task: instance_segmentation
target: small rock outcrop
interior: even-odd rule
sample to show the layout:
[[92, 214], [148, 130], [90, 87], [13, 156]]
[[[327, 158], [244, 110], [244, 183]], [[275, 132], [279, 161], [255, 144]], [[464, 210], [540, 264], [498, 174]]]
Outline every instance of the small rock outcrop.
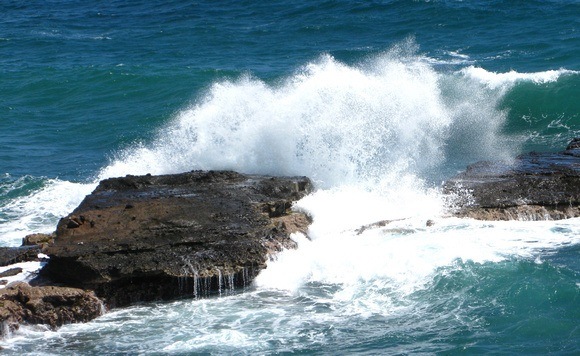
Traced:
[[483, 220], [556, 220], [580, 216], [580, 139], [574, 139], [563, 152], [553, 153], [529, 153], [518, 157], [512, 162], [479, 162], [469, 166], [467, 170], [447, 182], [443, 188], [459, 204], [454, 212], [456, 216], [473, 218]]
[[33, 246], [9, 247], [0, 247], [0, 266], [6, 266], [22, 262], [35, 261], [39, 261], [38, 255], [41, 251], [41, 246], [35, 245]]
[[91, 292], [73, 288], [49, 286], [39, 287], [33, 287], [24, 282], [13, 282], [0, 291], [0, 321], [2, 325], [1, 335], [4, 336], [8, 333], [17, 329], [22, 323], [35, 324], [44, 324], [54, 329], [65, 324], [90, 321], [103, 313], [103, 303]]
[[181, 174], [157, 176], [130, 176], [105, 180], [69, 215], [59, 221], [53, 243], [45, 250], [50, 259], [40, 275], [57, 283], [92, 290], [111, 307], [122, 306], [141, 301], [160, 300], [227, 292], [250, 283], [260, 270], [265, 268], [267, 259], [281, 249], [295, 246], [289, 234], [299, 231], [305, 232], [310, 222], [306, 215], [291, 211], [292, 203], [306, 195], [311, 189], [309, 178], [301, 177], [282, 178], [240, 174], [228, 171], [195, 171]]
[[55, 233], [49, 234], [35, 233], [37, 234], [31, 234], [24, 237], [22, 241], [22, 246], [38, 246], [44, 251], [50, 244], [54, 242]]

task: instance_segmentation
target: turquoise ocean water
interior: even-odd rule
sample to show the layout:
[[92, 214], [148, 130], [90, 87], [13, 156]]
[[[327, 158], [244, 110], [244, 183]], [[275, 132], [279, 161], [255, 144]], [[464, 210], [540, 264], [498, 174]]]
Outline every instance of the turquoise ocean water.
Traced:
[[[196, 354], [273, 354], [277, 353], [350, 354], [467, 353], [580, 354], [580, 221], [484, 222], [445, 217], [450, 204], [439, 194], [440, 183], [478, 159], [507, 159], [531, 150], [558, 151], [580, 132], [580, 4], [577, 0], [527, 1], [277, 1], [263, 2], [237, 1], [10, 1], [0, 1], [0, 246], [17, 246], [24, 234], [52, 231], [59, 218], [71, 212], [102, 178], [132, 174], [164, 174], [199, 169], [231, 169], [248, 173], [311, 176], [317, 191], [296, 205], [314, 217], [309, 240], [296, 235], [300, 248], [280, 254], [248, 289], [213, 298], [144, 305], [113, 311], [90, 323], [48, 331], [41, 327], [25, 327], [0, 343], [6, 354]], [[401, 219], [390, 228], [354, 233], [359, 226], [386, 219]], [[427, 219], [436, 221], [432, 228], [424, 226]]]

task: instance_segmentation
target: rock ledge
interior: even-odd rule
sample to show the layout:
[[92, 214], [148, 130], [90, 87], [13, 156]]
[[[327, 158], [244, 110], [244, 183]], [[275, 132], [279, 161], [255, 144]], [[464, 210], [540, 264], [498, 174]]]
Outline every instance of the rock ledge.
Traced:
[[571, 218], [580, 216], [580, 139], [574, 139], [563, 152], [553, 153], [538, 153], [534, 152], [517, 157], [513, 162], [479, 162], [469, 166], [467, 170], [447, 182], [444, 186], [444, 190], [455, 198], [458, 208], [453, 212], [456, 216], [487, 220], [553, 220]]
[[310, 222], [306, 215], [291, 210], [292, 203], [311, 191], [311, 182], [305, 177], [282, 178], [240, 174], [228, 171], [194, 171], [188, 173], [158, 176], [129, 176], [104, 180], [72, 213], [59, 222], [53, 242], [45, 251], [51, 258], [41, 274], [45, 278], [69, 286], [92, 290], [112, 308], [142, 301], [162, 300], [222, 293], [248, 285], [261, 269], [265, 268], [268, 258], [283, 248], [294, 247], [290, 234], [299, 231], [305, 232]]

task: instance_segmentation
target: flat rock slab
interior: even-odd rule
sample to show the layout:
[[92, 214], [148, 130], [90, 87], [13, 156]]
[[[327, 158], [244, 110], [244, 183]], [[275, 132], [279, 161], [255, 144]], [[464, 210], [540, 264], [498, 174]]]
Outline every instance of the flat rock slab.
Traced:
[[467, 170], [447, 182], [444, 187], [446, 192], [458, 198], [458, 206], [455, 212], [457, 216], [474, 218], [484, 220], [552, 220], [576, 217], [580, 216], [580, 148], [576, 147], [575, 140], [568, 147], [566, 151], [555, 153], [531, 153], [519, 156], [512, 162], [479, 162], [468, 167]]
[[308, 216], [290, 211], [292, 203], [306, 195], [311, 189], [309, 178], [301, 177], [282, 178], [240, 174], [228, 171], [194, 171], [188, 173], [158, 176], [129, 176], [104, 180], [72, 213], [59, 221], [54, 241], [45, 252], [51, 257], [41, 274], [45, 277], [64, 284], [93, 290], [111, 306], [121, 306], [141, 301], [169, 299], [185, 296], [199, 296], [230, 291], [248, 284], [265, 265], [269, 257], [281, 248], [294, 246], [289, 233], [306, 230], [309, 223]]

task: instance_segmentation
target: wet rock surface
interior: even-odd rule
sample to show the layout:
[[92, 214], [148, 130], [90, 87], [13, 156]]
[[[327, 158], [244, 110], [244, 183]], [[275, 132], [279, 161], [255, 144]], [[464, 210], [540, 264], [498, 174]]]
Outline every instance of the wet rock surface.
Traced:
[[458, 198], [458, 209], [454, 212], [456, 216], [487, 220], [555, 220], [580, 216], [580, 139], [573, 139], [564, 152], [550, 153], [531, 153], [519, 156], [512, 162], [479, 162], [468, 167], [467, 170], [447, 182], [443, 188], [446, 192]]
[[44, 324], [54, 329], [65, 324], [90, 321], [103, 313], [103, 303], [91, 292], [73, 288], [51, 286], [33, 287], [23, 282], [14, 282], [0, 290], [0, 321], [2, 325], [2, 336], [9, 332], [16, 330], [22, 323], [37, 324]]
[[33, 246], [9, 247], [0, 247], [0, 266], [6, 266], [20, 262], [37, 261], [39, 260], [38, 255], [41, 251], [41, 246], [35, 245]]
[[290, 248], [295, 245], [289, 233], [306, 230], [310, 220], [303, 214], [290, 211], [293, 203], [311, 191], [311, 182], [305, 177], [282, 178], [247, 175], [226, 171], [195, 171], [187, 173], [159, 176], [130, 176], [105, 180], [69, 215], [59, 221], [53, 243], [44, 251], [51, 257], [40, 275], [57, 283], [93, 290], [111, 307], [122, 306], [141, 301], [160, 300], [216, 293], [247, 285], [265, 265], [268, 258], [283, 248]]

